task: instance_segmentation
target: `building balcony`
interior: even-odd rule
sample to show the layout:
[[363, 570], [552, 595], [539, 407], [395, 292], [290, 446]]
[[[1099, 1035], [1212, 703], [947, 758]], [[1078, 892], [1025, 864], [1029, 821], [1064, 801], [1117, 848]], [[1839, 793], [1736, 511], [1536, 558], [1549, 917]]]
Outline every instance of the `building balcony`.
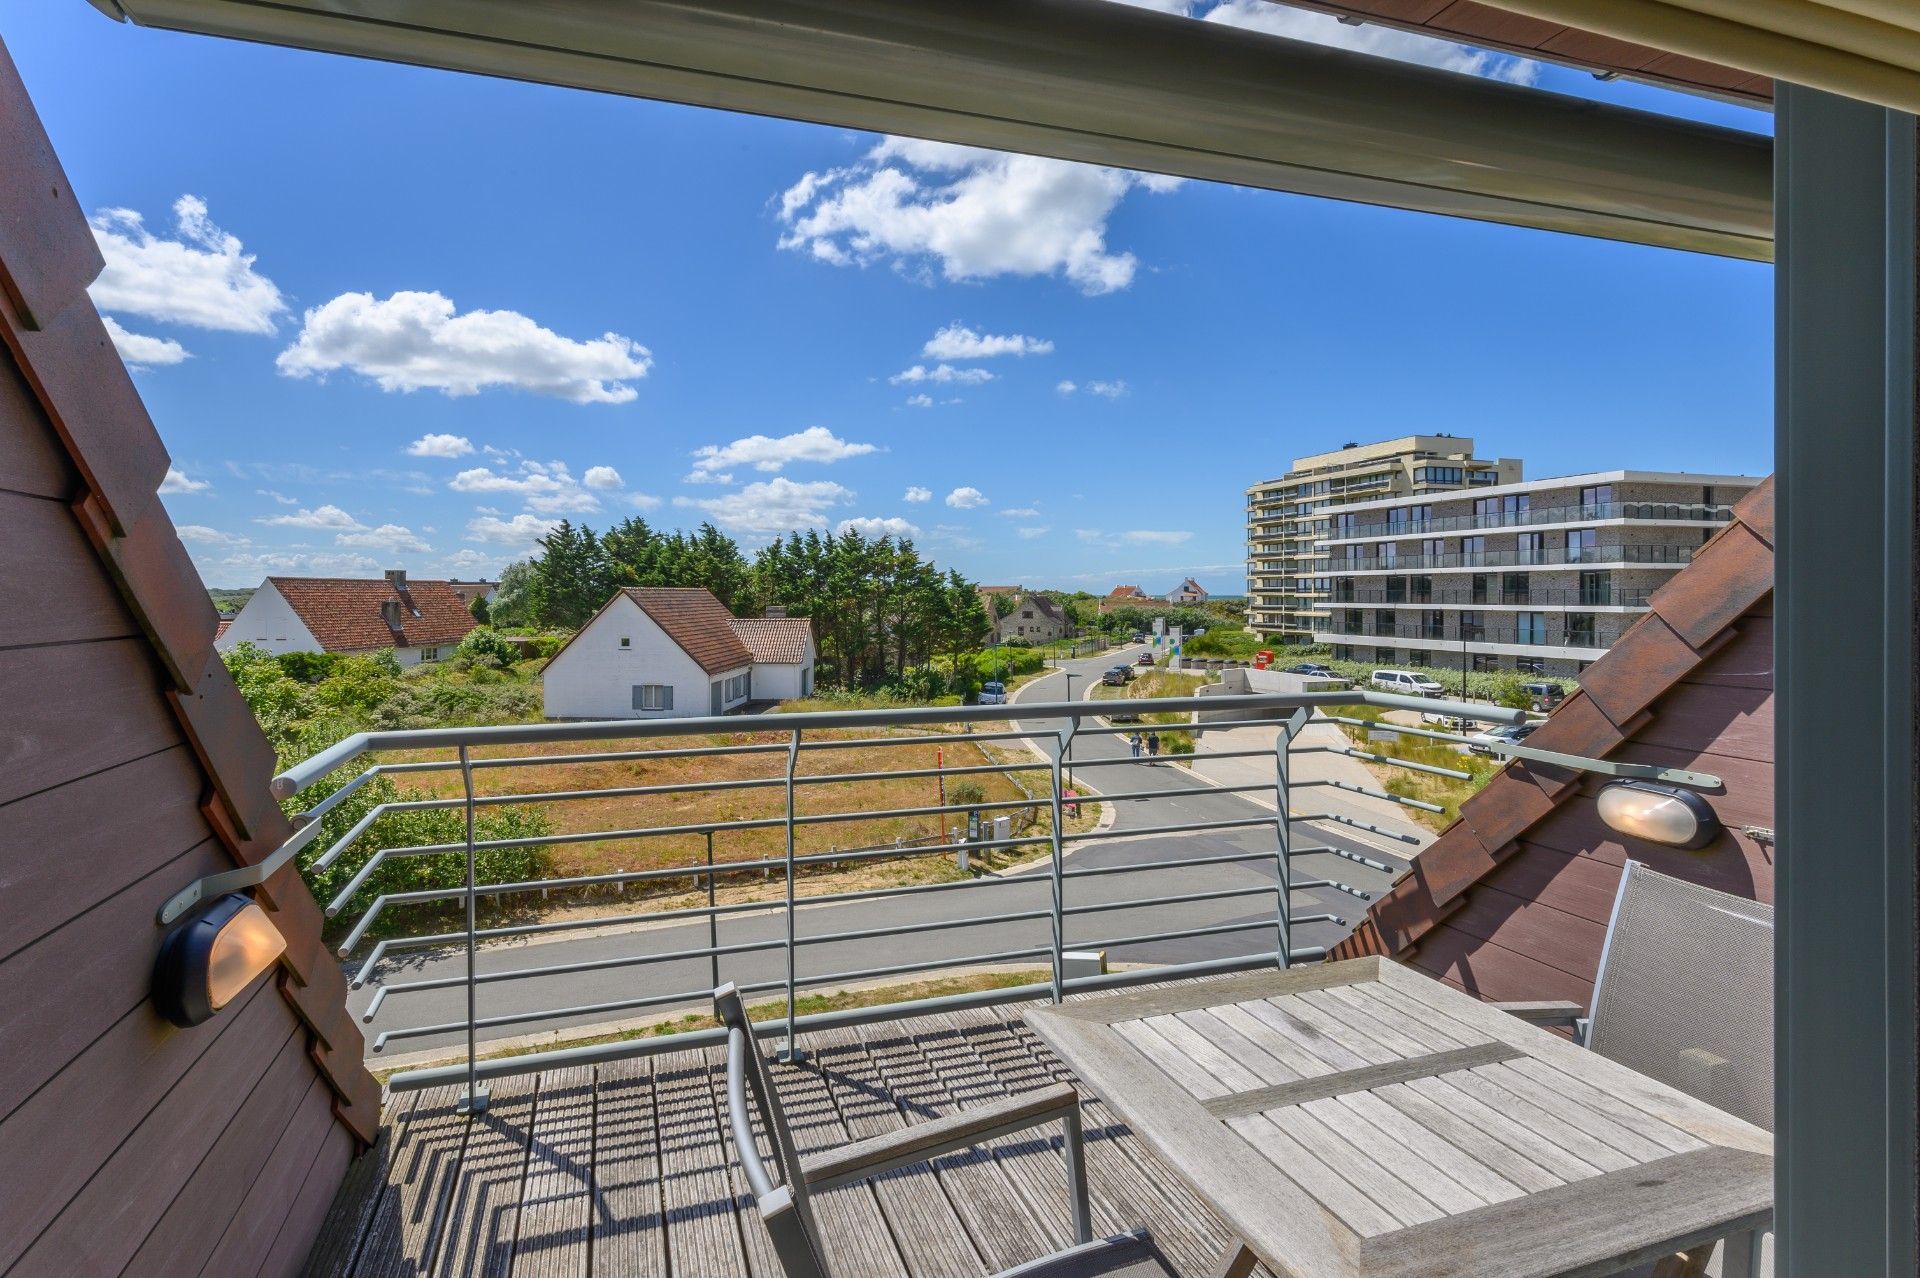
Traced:
[[1369, 539], [1430, 536], [1448, 533], [1561, 524], [1586, 524], [1625, 521], [1665, 524], [1721, 524], [1731, 519], [1732, 505], [1643, 502], [1611, 502], [1582, 504], [1566, 504], [1484, 514], [1430, 517], [1423, 520], [1387, 520], [1330, 527], [1329, 543]]
[[1400, 619], [1390, 626], [1369, 619], [1356, 627], [1340, 619], [1337, 609], [1330, 612], [1328, 625], [1315, 627], [1315, 641], [1333, 644], [1361, 643], [1430, 646], [1443, 646], [1452, 651], [1465, 647], [1477, 651], [1484, 649], [1562, 649], [1583, 659], [1597, 658], [1612, 640], [1596, 628], [1569, 628], [1562, 618], [1553, 618], [1541, 626], [1521, 626], [1505, 622], [1462, 627], [1452, 620], [1437, 626]]
[[1560, 547], [1531, 550], [1495, 550], [1427, 555], [1398, 555], [1391, 557], [1332, 558], [1327, 571], [1334, 574], [1459, 571], [1493, 568], [1584, 568], [1621, 564], [1680, 568], [1689, 563], [1698, 546], [1665, 544], [1619, 544], [1568, 548]]
[[1462, 608], [1467, 609], [1513, 607], [1631, 611], [1643, 610], [1650, 604], [1651, 589], [1618, 587], [1608, 583], [1570, 587], [1548, 584], [1512, 586], [1497, 581], [1474, 587], [1419, 587], [1409, 581], [1400, 586], [1333, 587], [1328, 597], [1331, 603], [1357, 605]]

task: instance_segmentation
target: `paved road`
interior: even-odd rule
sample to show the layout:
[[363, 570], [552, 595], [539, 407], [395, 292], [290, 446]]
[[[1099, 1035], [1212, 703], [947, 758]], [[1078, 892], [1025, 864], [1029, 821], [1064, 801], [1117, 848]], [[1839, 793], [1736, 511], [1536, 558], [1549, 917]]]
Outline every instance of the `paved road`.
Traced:
[[[1271, 863], [1183, 864], [1233, 851], [1270, 851], [1275, 845], [1271, 811], [1236, 795], [1216, 794], [1178, 764], [1132, 764], [1123, 738], [1094, 734], [1076, 739], [1071, 756], [1077, 781], [1116, 802], [1115, 832], [1245, 818], [1264, 822], [1247, 828], [1084, 841], [1066, 860], [1070, 873], [1130, 865], [1152, 867], [1068, 879], [1068, 907], [1094, 907], [1069, 919], [1065, 939], [1070, 949], [1102, 945], [1115, 962], [1179, 962], [1273, 951], [1276, 939]], [[481, 1019], [527, 1017], [481, 1027], [481, 1039], [515, 1039], [537, 1031], [618, 1022], [698, 1001], [632, 1006], [633, 1001], [707, 990], [716, 982], [711, 960], [675, 958], [635, 965], [634, 957], [671, 955], [708, 944], [708, 924], [702, 922], [590, 933], [483, 948], [477, 966], [486, 979], [478, 987]], [[1044, 965], [1051, 942], [1051, 878], [1043, 864], [1025, 873], [876, 901], [801, 908], [797, 936], [823, 938], [854, 930], [898, 928], [896, 935], [848, 941], [821, 940], [801, 947], [796, 965], [801, 977], [863, 972], [919, 962], [960, 962], [1025, 952], [1011, 961]], [[464, 953], [455, 950], [402, 952], [370, 975], [375, 982], [445, 981], [445, 987], [390, 993], [368, 1028], [370, 1045], [382, 1032], [441, 1024], [446, 1030], [389, 1039], [384, 1055], [409, 1054], [463, 1044]], [[1364, 902], [1328, 888], [1295, 891], [1295, 915], [1332, 913], [1348, 921], [1296, 926], [1294, 946], [1332, 945], [1365, 910]], [[1076, 698], [1098, 672], [1138, 652], [1133, 650], [1072, 662], [1023, 688], [1022, 702], [1062, 701], [1069, 670]], [[1295, 858], [1295, 879], [1333, 879], [1376, 892], [1392, 877], [1329, 853]], [[722, 957], [719, 976], [745, 984], [783, 980], [784, 950], [774, 945]], [[721, 946], [783, 941], [786, 921], [778, 911], [728, 916], [717, 924]], [[1381, 860], [1378, 850], [1296, 823], [1295, 843], [1333, 844]], [[1223, 934], [1112, 945], [1108, 941], [1233, 924], [1250, 926]], [[1247, 895], [1203, 901], [1141, 906], [1142, 898], [1267, 888]], [[541, 975], [536, 969], [583, 963], [605, 964], [591, 971]], [[363, 1013], [377, 988], [373, 983], [349, 996], [350, 1006]], [[1174, 796], [1128, 800], [1129, 793], [1176, 790]], [[1008, 913], [1025, 917], [986, 923], [971, 920]], [[547, 1016], [561, 1006], [582, 1009], [561, 1019]]]

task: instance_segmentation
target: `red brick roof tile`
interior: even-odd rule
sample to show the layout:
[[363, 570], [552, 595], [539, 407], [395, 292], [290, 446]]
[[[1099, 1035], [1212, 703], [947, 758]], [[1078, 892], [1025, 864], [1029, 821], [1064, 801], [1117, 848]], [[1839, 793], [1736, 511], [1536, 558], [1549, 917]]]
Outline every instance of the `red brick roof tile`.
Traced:
[[[446, 580], [409, 580], [401, 591], [384, 579], [271, 577], [267, 578], [326, 652], [370, 651], [391, 647], [429, 647], [457, 644], [478, 625], [463, 601]], [[382, 605], [390, 600], [400, 603], [400, 627], [392, 629], [382, 617]]]
[[621, 592], [638, 604], [659, 627], [710, 675], [750, 665], [755, 657], [734, 629], [735, 618], [711, 592], [703, 588], [639, 587], [625, 589]]
[[732, 629], [749, 650], [755, 663], [788, 664], [801, 664], [805, 662], [811, 635], [810, 621], [804, 618], [776, 618], [736, 619], [731, 622]]

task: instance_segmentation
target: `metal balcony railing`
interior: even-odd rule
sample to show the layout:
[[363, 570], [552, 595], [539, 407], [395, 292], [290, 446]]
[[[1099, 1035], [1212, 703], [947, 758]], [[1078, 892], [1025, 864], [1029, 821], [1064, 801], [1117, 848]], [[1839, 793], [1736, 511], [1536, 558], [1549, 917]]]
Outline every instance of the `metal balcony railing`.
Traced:
[[1327, 624], [1314, 626], [1316, 640], [1332, 643], [1342, 643], [1357, 639], [1387, 639], [1406, 642], [1451, 642], [1600, 649], [1614, 640], [1602, 636], [1598, 631], [1577, 630], [1555, 625], [1534, 628], [1494, 625], [1435, 627], [1403, 621], [1393, 625], [1384, 625], [1374, 621], [1364, 621], [1357, 626], [1332, 617]]
[[[1126, 791], [1130, 802], [1216, 793], [1265, 793], [1275, 807], [1252, 817], [1068, 830], [1074, 740], [1137, 730], [1103, 721], [1112, 702], [873, 710], [769, 716], [544, 724], [361, 733], [276, 776], [274, 796], [288, 802], [311, 789], [323, 795], [294, 818], [297, 833], [263, 862], [196, 882], [167, 901], [160, 918], [170, 923], [202, 899], [258, 883], [299, 857], [313, 870], [351, 864], [355, 872], [324, 906], [329, 917], [353, 920], [338, 947], [342, 959], [361, 955], [350, 988], [375, 990], [362, 1019], [436, 990], [465, 992], [463, 1015], [396, 1025], [376, 1035], [373, 1051], [416, 1038], [464, 1038], [465, 1063], [403, 1070], [387, 1080], [395, 1091], [462, 1082], [481, 1105], [485, 1078], [717, 1043], [717, 1031], [633, 1038], [482, 1060], [482, 1035], [576, 1027], [589, 1018], [703, 1004], [723, 969], [753, 955], [779, 957], [778, 977], [736, 980], [743, 992], [783, 995], [787, 1045], [810, 1028], [1066, 994], [1078, 990], [1324, 958], [1324, 950], [1294, 944], [1295, 927], [1339, 918], [1294, 911], [1291, 893], [1313, 887], [1368, 901], [1371, 894], [1332, 879], [1296, 878], [1293, 860], [1326, 853], [1390, 874], [1390, 867], [1349, 850], [1297, 841], [1295, 823], [1320, 821], [1410, 843], [1410, 837], [1335, 812], [1291, 812], [1299, 791], [1323, 785], [1430, 812], [1437, 806], [1336, 780], [1290, 780], [1291, 755], [1322, 750], [1465, 780], [1468, 773], [1297, 740], [1315, 705], [1433, 709], [1434, 701], [1355, 691], [1128, 701], [1139, 714], [1232, 712], [1228, 720], [1178, 725], [1185, 732], [1265, 725], [1275, 732], [1270, 748], [1209, 752], [1208, 757], [1272, 759], [1270, 782]], [[833, 867], [1023, 848], [1040, 852], [1047, 903], [1013, 911], [993, 903], [1011, 884], [1036, 880], [995, 876], [806, 894], [801, 884]], [[1046, 966], [1045, 982], [805, 1017], [795, 1010], [801, 989], [1022, 960]], [[476, 877], [476, 857], [494, 849], [637, 843], [665, 838], [702, 850], [663, 867], [498, 883]], [[482, 945], [596, 929], [703, 923], [706, 943], [567, 963], [540, 962], [481, 972], [475, 958]], [[815, 947], [1011, 924], [1045, 925], [1043, 942], [821, 972], [802, 972], [797, 956]], [[480, 926], [479, 904], [579, 888], [661, 888], [698, 882], [704, 905]], [[631, 769], [670, 759], [722, 764], [728, 779], [520, 793], [484, 785], [522, 768], [614, 763]], [[904, 807], [845, 807], [830, 798], [838, 787], [880, 781], [992, 775], [1033, 777], [1024, 798]], [[1145, 862], [1074, 865], [1066, 854], [1108, 838], [1211, 831], [1267, 832], [1268, 846]], [[1240, 956], [1086, 977], [1069, 972], [1069, 952], [1233, 935], [1271, 939], [1237, 947]], [[549, 809], [613, 799], [633, 822], [519, 838], [475, 837], [476, 813], [519, 805]], [[833, 771], [831, 751], [950, 748], [968, 742], [1033, 751], [1005, 763], [860, 772]], [[380, 803], [343, 831], [325, 818], [376, 777], [456, 773], [457, 795]], [[803, 849], [803, 832], [902, 816], [942, 822], [942, 835], [910, 844]], [[822, 906], [909, 900], [952, 904], [934, 920], [806, 931], [800, 924]], [[369, 847], [369, 833], [388, 812], [458, 810], [466, 836], [456, 842]], [[1257, 871], [1199, 891], [1138, 889], [1088, 898], [1078, 885], [1207, 865]], [[775, 795], [769, 813], [687, 823], [645, 818], [688, 794]], [[379, 868], [418, 858], [459, 859], [461, 886], [370, 892]], [[1098, 922], [1114, 910], [1153, 912], [1200, 902], [1242, 903], [1197, 926], [1146, 926], [1114, 934]], [[524, 986], [590, 973], [625, 973], [627, 994], [585, 1002], [524, 992]], [[1032, 807], [1046, 813], [1045, 830], [967, 839], [944, 825]], [[423, 932], [392, 929], [408, 906], [459, 906], [462, 924]], [[778, 854], [717, 860], [714, 843], [751, 831], [773, 832]], [[463, 974], [409, 979], [403, 967], [424, 953], [465, 953]], [[647, 972], [703, 959], [698, 988], [646, 986]], [[721, 943], [721, 919], [778, 920], [777, 933]], [[743, 879], [779, 884], [777, 898], [721, 901], [719, 887]], [[1519, 721], [1518, 712], [1461, 704], [1456, 711], [1495, 723]], [[484, 1008], [481, 994], [521, 984], [523, 993], [502, 1007]], [[601, 741], [616, 747], [573, 754], [551, 748]], [[1153, 763], [1123, 757], [1100, 759], [1100, 767]], [[822, 811], [797, 802], [807, 794], [825, 794]], [[330, 792], [322, 783], [360, 767]]]
[[1443, 533], [1625, 519], [1723, 523], [1732, 519], [1732, 505], [1643, 502], [1609, 502], [1532, 508], [1522, 510], [1366, 523], [1340, 524], [1337, 515], [1327, 534], [1330, 540], [1427, 536]]
[[1576, 547], [1558, 547], [1529, 550], [1493, 550], [1432, 555], [1398, 555], [1390, 558], [1374, 556], [1334, 556], [1327, 571], [1335, 574], [1366, 571], [1417, 571], [1435, 569], [1608, 565], [1613, 564], [1687, 564], [1698, 546], [1662, 544], [1618, 544]]
[[1381, 588], [1334, 588], [1329, 601], [1336, 604], [1375, 604], [1471, 608], [1505, 605], [1563, 608], [1648, 607], [1652, 591], [1619, 587], [1591, 588], [1557, 588], [1533, 585], [1522, 588], [1492, 584], [1483, 589], [1464, 587], [1417, 589], [1409, 583], [1404, 590]]

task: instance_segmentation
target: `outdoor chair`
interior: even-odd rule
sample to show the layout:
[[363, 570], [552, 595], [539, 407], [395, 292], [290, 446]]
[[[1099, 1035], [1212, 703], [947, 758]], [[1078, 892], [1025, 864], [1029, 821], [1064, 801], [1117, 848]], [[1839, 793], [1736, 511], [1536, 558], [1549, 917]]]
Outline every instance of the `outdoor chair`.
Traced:
[[[758, 1048], [736, 986], [728, 982], [714, 991], [715, 1012], [727, 1031], [727, 1100], [731, 1135], [750, 1190], [786, 1278], [830, 1278], [822, 1236], [809, 1200], [816, 1193], [961, 1150], [991, 1139], [1054, 1122], [1061, 1122], [1076, 1245], [1004, 1271], [996, 1278], [1175, 1278], [1145, 1230], [1093, 1239], [1078, 1094], [1070, 1084], [1061, 1083], [805, 1157], [798, 1154], [767, 1063]], [[776, 1184], [762, 1158], [747, 1104], [750, 1091], [781, 1179]]]
[[[1671, 877], [1629, 860], [1623, 874], [1604, 941], [1591, 1009], [1566, 1001], [1495, 1004], [1535, 1024], [1569, 1026], [1584, 1047], [1769, 1131], [1773, 1128], [1773, 907]], [[1729, 1239], [1722, 1275], [1756, 1273], [1753, 1239]]]

